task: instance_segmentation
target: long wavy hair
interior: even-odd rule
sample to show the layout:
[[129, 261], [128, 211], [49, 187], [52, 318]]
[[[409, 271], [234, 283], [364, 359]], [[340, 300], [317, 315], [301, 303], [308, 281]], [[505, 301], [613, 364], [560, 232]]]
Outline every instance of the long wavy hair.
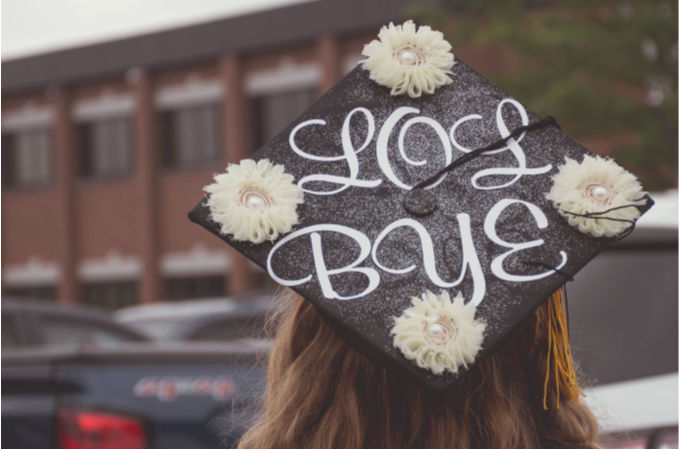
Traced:
[[597, 421], [584, 403], [555, 392], [547, 391], [547, 404], [554, 405], [559, 395], [559, 408], [544, 409], [544, 384], [549, 346], [547, 332], [543, 333], [537, 323], [541, 308], [527, 318], [498, 349], [481, 360], [445, 392], [436, 392], [395, 371], [390, 371], [372, 361], [351, 347], [326, 324], [313, 305], [289, 290], [282, 298], [285, 303], [273, 322], [276, 333], [273, 349], [269, 357], [267, 382], [261, 412], [239, 443], [239, 448], [471, 448], [475, 447], [488, 448], [590, 448], [597, 447]]

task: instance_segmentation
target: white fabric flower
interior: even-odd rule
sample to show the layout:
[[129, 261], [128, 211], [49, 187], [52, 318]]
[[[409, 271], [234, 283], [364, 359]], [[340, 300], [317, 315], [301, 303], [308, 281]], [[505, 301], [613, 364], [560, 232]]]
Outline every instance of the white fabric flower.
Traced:
[[246, 159], [237, 164], [230, 164], [225, 172], [214, 177], [214, 183], [203, 188], [209, 195], [207, 203], [211, 213], [211, 219], [222, 227], [220, 231], [238, 241], [249, 241], [257, 244], [266, 240], [273, 241], [281, 234], [286, 233], [298, 222], [297, 205], [303, 202], [303, 190], [295, 184], [293, 176], [284, 172], [284, 166], [272, 164], [268, 159], [258, 160]]
[[476, 307], [470, 304], [466, 305], [463, 296], [459, 293], [452, 302], [448, 293], [444, 291], [437, 295], [428, 290], [423, 293], [421, 298], [415, 297], [411, 299], [412, 306], [403, 311], [401, 316], [395, 318], [395, 324], [391, 331], [394, 346], [400, 350], [406, 358], [413, 361], [420, 367], [439, 375], [445, 371], [455, 374], [462, 367], [466, 367], [473, 362], [482, 345], [486, 324], [475, 319]]
[[432, 94], [440, 86], [452, 83], [451, 79], [448, 75], [454, 63], [454, 55], [450, 52], [451, 46], [443, 37], [441, 32], [432, 30], [429, 26], [422, 26], [417, 29], [414, 23], [410, 20], [401, 25], [395, 25], [391, 23], [387, 26], [383, 26], [379, 33], [378, 38], [365, 45], [361, 55], [367, 56], [362, 62], [363, 67], [370, 72], [370, 78], [380, 84], [391, 88], [391, 95], [398, 95], [407, 94], [413, 98], [420, 97], [422, 93]]
[[637, 205], [644, 204], [644, 193], [640, 184], [634, 175], [622, 168], [611, 159], [586, 155], [581, 163], [569, 157], [553, 177], [553, 185], [546, 197], [571, 226], [576, 227], [582, 232], [597, 237], [614, 237], [631, 226], [630, 221], [635, 221], [641, 214], [636, 206], [621, 207], [627, 205]]

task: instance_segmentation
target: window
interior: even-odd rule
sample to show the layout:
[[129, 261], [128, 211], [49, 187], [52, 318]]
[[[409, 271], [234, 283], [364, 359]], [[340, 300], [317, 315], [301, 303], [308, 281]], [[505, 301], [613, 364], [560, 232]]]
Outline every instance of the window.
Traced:
[[131, 119], [127, 117], [122, 117], [81, 123], [77, 125], [77, 152], [79, 164], [79, 172], [82, 177], [93, 178], [103, 178], [127, 176], [132, 173], [133, 148], [132, 125]]
[[33, 130], [2, 134], [2, 180], [4, 186], [30, 187], [35, 186], [44, 186], [50, 184], [52, 177], [52, 161], [50, 144], [50, 132], [46, 130]]
[[34, 286], [10, 287], [4, 288], [4, 295], [11, 298], [26, 298], [34, 300], [49, 300], [47, 301], [55, 300], [57, 296], [56, 286], [52, 285], [36, 285]]
[[258, 267], [253, 269], [253, 288], [258, 291], [263, 292], [272, 293], [277, 289], [278, 285], [269, 275], [266, 271]]
[[253, 98], [253, 111], [254, 115], [253, 126], [255, 148], [257, 149], [267, 143], [288, 125], [310, 105], [316, 100], [317, 93], [315, 89], [302, 90], [257, 97]]
[[203, 105], [171, 110], [161, 112], [160, 121], [161, 140], [160, 144], [163, 166], [170, 168], [176, 168], [208, 165], [217, 162], [221, 159], [220, 130], [220, 104], [215, 104]]
[[111, 282], [98, 282], [86, 283], [81, 286], [81, 299], [84, 304], [111, 310], [131, 305], [137, 303], [137, 283], [134, 281], [113, 281]]
[[172, 300], [219, 297], [226, 295], [226, 282], [224, 276], [219, 275], [215, 276], [188, 277], [182, 278], [171, 278], [166, 280], [165, 293], [167, 299]]
[[1, 346], [3, 350], [10, 349], [18, 347], [22, 344], [21, 333], [15, 314], [2, 313], [1, 318]]

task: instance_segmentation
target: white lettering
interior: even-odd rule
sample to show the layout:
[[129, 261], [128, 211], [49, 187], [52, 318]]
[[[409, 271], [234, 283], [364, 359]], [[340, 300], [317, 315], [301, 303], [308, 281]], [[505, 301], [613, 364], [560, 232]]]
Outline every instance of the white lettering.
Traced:
[[[321, 156], [308, 153], [299, 148], [295, 142], [296, 135], [302, 128], [312, 125], [326, 125], [326, 121], [319, 119], [308, 120], [297, 125], [291, 132], [289, 139], [289, 144], [295, 153], [304, 158], [316, 161], [331, 162], [345, 160], [349, 170], [349, 177], [326, 174], [312, 174], [299, 179], [298, 184], [305, 192], [318, 195], [332, 195], [343, 191], [351, 186], [366, 188], [376, 187], [382, 183], [381, 179], [369, 180], [358, 179], [359, 169], [357, 154], [367, 148], [375, 132], [375, 122], [372, 114], [367, 108], [359, 107], [351, 111], [345, 118], [341, 133], [343, 155], [337, 156]], [[366, 120], [368, 128], [366, 138], [358, 149], [353, 148], [350, 132], [350, 120], [355, 113], [361, 113]], [[339, 185], [337, 189], [326, 191], [319, 191], [305, 188], [306, 184], [312, 182], [329, 183]]]
[[[510, 186], [520, 179], [523, 175], [537, 175], [549, 172], [553, 168], [550, 164], [542, 167], [534, 168], [527, 168], [526, 163], [526, 157], [522, 148], [519, 143], [524, 137], [526, 132], [520, 134], [517, 139], [513, 138], [508, 139], [506, 146], [496, 150], [490, 151], [486, 154], [492, 154], [507, 150], [511, 152], [517, 161], [519, 167], [506, 167], [485, 169], [478, 172], [471, 178], [471, 182], [474, 187], [481, 190], [490, 190], [504, 188]], [[519, 113], [521, 118], [521, 122], [523, 126], [528, 125], [529, 121], [526, 111], [520, 103], [513, 99], [504, 99], [498, 104], [496, 112], [496, 122], [502, 139], [507, 137], [512, 133], [508, 129], [503, 118], [502, 111], [504, 104], [509, 104], [515, 107]], [[492, 176], [514, 176], [509, 182], [494, 185], [482, 186], [478, 183], [481, 178]], [[451, 135], [455, 132], [452, 126]]]
[[[539, 229], [544, 229], [549, 225], [545, 215], [539, 207], [531, 203], [520, 200], [506, 198], [499, 201], [491, 208], [486, 217], [484, 224], [484, 230], [486, 234], [493, 242], [510, 250], [494, 258], [491, 264], [491, 270], [494, 275], [499, 278], [507, 281], [524, 282], [537, 280], [554, 274], [556, 270], [551, 270], [539, 274], [531, 275], [519, 275], [507, 273], [503, 267], [503, 263], [506, 258], [511, 255], [522, 250], [540, 246], [544, 244], [544, 240], [540, 239], [519, 243], [511, 243], [504, 240], [498, 236], [496, 229], [496, 223], [501, 213], [509, 206], [515, 204], [522, 204], [527, 208], [533, 217]], [[555, 269], [559, 270], [566, 264], [567, 258], [566, 252], [560, 250], [561, 261]]]
[[[309, 234], [312, 246], [312, 253], [315, 266], [315, 272], [323, 294], [327, 299], [349, 300], [365, 296], [377, 288], [380, 282], [380, 276], [375, 269], [364, 267], [356, 267], [370, 254], [371, 244], [369, 239], [364, 233], [346, 226], [331, 224], [318, 224], [298, 230], [288, 235], [276, 243], [269, 252], [267, 259], [267, 270], [270, 276], [278, 283], [285, 286], [296, 286], [309, 282], [312, 278], [312, 274], [296, 280], [290, 280], [279, 277], [272, 266], [272, 259], [276, 252], [284, 245], [294, 239]], [[320, 232], [332, 232], [341, 234], [350, 238], [359, 246], [360, 252], [357, 258], [350, 264], [344, 267], [332, 269], [327, 268], [323, 253]], [[369, 280], [366, 288], [360, 292], [353, 295], [341, 296], [334, 290], [330, 277], [336, 275], [341, 275], [347, 273], [361, 273]]]
[[484, 275], [472, 239], [469, 214], [457, 214], [461, 237], [462, 258], [460, 276], [454, 281], [446, 281], [441, 278], [437, 271], [433, 244], [431, 236], [420, 222], [409, 218], [400, 219], [387, 226], [377, 237], [372, 250], [372, 257], [375, 264], [384, 271], [395, 274], [404, 274], [410, 272], [416, 268], [415, 264], [399, 269], [388, 268], [378, 261], [377, 252], [382, 241], [394, 230], [401, 227], [410, 227], [417, 233], [421, 244], [424, 269], [431, 281], [440, 288], [449, 288], [457, 286], [463, 281], [468, 267], [470, 269], [473, 285], [473, 294], [470, 302], [476, 306], [483, 300], [486, 288]]

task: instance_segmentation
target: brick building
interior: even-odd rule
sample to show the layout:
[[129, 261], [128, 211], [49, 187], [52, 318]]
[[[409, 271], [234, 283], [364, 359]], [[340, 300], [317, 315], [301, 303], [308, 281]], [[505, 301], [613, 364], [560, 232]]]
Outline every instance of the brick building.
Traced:
[[270, 286], [267, 275], [205, 231], [190, 222], [185, 215], [201, 196], [201, 188], [228, 163], [245, 158], [279, 131], [358, 62], [363, 44], [373, 38], [379, 25], [401, 17], [405, 1], [350, 1], [322, 0], [183, 28], [2, 62], [2, 277], [4, 294], [55, 299], [63, 303], [83, 303], [112, 308], [138, 302], [225, 295]]

